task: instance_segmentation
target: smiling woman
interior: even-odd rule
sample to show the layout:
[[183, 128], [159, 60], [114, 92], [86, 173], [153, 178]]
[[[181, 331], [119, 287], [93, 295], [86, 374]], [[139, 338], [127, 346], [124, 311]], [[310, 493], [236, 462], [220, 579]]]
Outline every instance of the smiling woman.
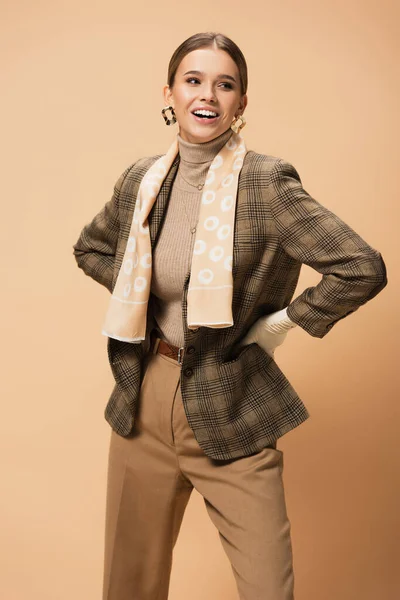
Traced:
[[[203, 496], [209, 516], [217, 528], [232, 568], [241, 600], [294, 600], [294, 581], [291, 536], [282, 478], [283, 452], [276, 448], [277, 440], [310, 417], [306, 407], [274, 360], [274, 352], [295, 325], [311, 335], [322, 339], [334, 325], [378, 294], [387, 285], [386, 268], [381, 255], [345, 223], [306, 192], [296, 168], [283, 158], [248, 150], [240, 131], [246, 123], [243, 114], [247, 105], [247, 66], [242, 52], [232, 40], [217, 32], [193, 34], [176, 49], [169, 63], [167, 84], [162, 88], [166, 105], [161, 112], [168, 127], [178, 122], [179, 129], [166, 153], [140, 159], [128, 167], [117, 180], [112, 198], [82, 231], [73, 251], [79, 267], [112, 292], [103, 328], [115, 384], [104, 413], [111, 429], [108, 475], [103, 600], [167, 600], [173, 552], [190, 493], [194, 487]], [[292, 299], [303, 262], [322, 274], [321, 282]]]
[[[188, 53], [180, 60], [182, 49], [178, 48], [171, 60], [169, 80], [172, 82], [164, 87], [164, 97], [167, 104], [172, 106], [180, 127], [180, 135], [183, 140], [193, 143], [204, 143], [220, 135], [230, 127], [233, 121], [243, 113], [247, 104], [246, 88], [247, 84], [247, 75], [239, 73], [246, 70], [244, 56], [237, 64], [230, 54], [214, 43], [210, 46], [198, 48]], [[174, 74], [172, 74], [176, 64], [178, 65]]]

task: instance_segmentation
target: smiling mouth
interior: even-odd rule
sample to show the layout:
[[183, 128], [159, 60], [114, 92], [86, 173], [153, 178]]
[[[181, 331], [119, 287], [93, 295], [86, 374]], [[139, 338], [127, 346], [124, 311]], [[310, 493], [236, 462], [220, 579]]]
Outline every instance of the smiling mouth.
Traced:
[[193, 113], [191, 113], [198, 122], [210, 123], [213, 122], [218, 119], [220, 115], [217, 112], [216, 116], [209, 115], [203, 115], [192, 112]]

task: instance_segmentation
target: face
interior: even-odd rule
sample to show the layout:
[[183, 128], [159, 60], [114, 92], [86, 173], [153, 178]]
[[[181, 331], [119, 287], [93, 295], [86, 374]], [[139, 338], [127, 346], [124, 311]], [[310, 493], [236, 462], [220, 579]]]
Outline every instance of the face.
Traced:
[[[172, 89], [167, 85], [163, 87], [165, 104], [173, 106], [179, 127], [179, 134], [186, 141], [194, 143], [201, 143], [209, 141], [224, 133], [230, 126], [235, 117], [243, 113], [247, 103], [247, 95], [241, 95], [239, 73], [236, 64], [226, 51], [210, 48], [201, 48], [191, 52], [183, 58], [176, 72], [174, 84]], [[216, 117], [211, 118], [196, 116], [192, 113], [197, 109], [206, 109], [217, 113]]]

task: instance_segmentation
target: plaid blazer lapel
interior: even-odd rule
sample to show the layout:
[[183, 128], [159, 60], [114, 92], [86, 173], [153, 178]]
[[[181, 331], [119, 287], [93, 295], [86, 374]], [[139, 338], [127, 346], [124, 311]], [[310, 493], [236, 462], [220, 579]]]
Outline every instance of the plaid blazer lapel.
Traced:
[[158, 195], [150, 213], [148, 218], [150, 235], [152, 248], [155, 246], [161, 229], [161, 225], [165, 214], [173, 182], [179, 166], [180, 158], [178, 154], [175, 158], [167, 175], [163, 182]]

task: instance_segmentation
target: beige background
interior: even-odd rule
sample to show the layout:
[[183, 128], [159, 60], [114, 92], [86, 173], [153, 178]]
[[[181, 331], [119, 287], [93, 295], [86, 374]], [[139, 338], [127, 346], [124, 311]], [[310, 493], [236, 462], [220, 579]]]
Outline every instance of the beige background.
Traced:
[[[2, 199], [2, 416], [0, 424], [2, 488], [1, 493], [1, 593], [8, 600], [99, 600], [101, 596], [104, 509], [109, 427], [102, 415], [113, 384], [106, 353], [106, 338], [99, 332], [110, 294], [77, 269], [71, 250], [84, 224], [89, 222], [111, 196], [113, 185], [124, 169], [140, 156], [166, 152], [177, 129], [165, 127], [160, 111], [169, 58], [179, 43], [196, 32], [215, 29], [231, 37], [243, 50], [249, 66], [247, 125], [243, 132], [249, 149], [286, 158], [297, 167], [306, 190], [338, 215], [384, 255], [390, 284], [375, 299], [341, 322], [321, 341], [296, 327], [275, 357], [309, 409], [312, 418], [278, 441], [285, 455], [284, 478], [295, 553], [296, 600], [392, 600], [399, 595], [399, 461], [398, 288], [399, 152], [398, 7], [394, 1], [290, 1], [167, 3], [49, 1], [13, 3], [9, 0], [1, 3]], [[238, 600], [233, 575], [199, 495], [193, 491], [174, 556], [169, 600]], [[321, 275], [304, 266], [297, 292], [318, 282]]]

